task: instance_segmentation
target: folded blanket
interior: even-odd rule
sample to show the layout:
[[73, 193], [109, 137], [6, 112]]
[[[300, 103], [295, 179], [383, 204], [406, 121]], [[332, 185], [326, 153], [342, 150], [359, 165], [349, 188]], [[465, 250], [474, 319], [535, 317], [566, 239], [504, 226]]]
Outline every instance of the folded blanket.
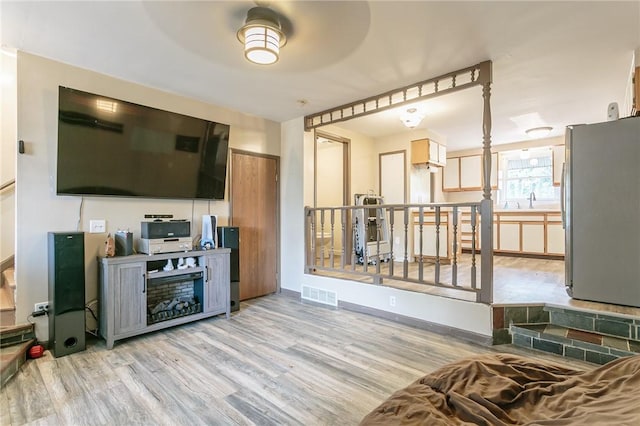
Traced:
[[510, 354], [488, 354], [451, 363], [423, 377], [407, 387], [396, 392], [362, 420], [361, 425], [544, 425], [607, 425], [640, 425], [640, 355], [621, 358], [587, 372], [567, 368], [548, 362], [544, 362]]

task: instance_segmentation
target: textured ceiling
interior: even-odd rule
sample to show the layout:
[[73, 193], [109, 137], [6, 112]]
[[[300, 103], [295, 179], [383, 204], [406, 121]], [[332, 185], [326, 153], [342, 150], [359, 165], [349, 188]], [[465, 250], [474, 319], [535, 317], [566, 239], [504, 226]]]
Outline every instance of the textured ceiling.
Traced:
[[[282, 121], [334, 107], [436, 76], [489, 59], [493, 61], [494, 81], [492, 89], [493, 139], [496, 144], [525, 139], [524, 129], [541, 125], [552, 125], [555, 135], [563, 134], [565, 125], [576, 123], [605, 121], [607, 104], [617, 101], [623, 109], [635, 49], [640, 48], [640, 2], [525, 2], [273, 1], [267, 4], [284, 16], [289, 39], [277, 64], [264, 67], [245, 62], [236, 34], [254, 1], [211, 2], [56, 2], [13, 2], [3, 0], [0, 4], [2, 44], [14, 48], [159, 89], [277, 121]], [[481, 94], [477, 89], [432, 100], [422, 125], [446, 137], [450, 151], [479, 145], [481, 138]], [[346, 122], [344, 126], [375, 137], [406, 131], [394, 112]]]

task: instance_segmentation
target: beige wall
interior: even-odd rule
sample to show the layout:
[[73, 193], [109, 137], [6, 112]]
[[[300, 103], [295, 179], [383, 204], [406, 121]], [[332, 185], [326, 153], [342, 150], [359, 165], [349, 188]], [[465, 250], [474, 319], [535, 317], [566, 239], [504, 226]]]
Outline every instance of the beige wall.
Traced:
[[[232, 148], [280, 156], [280, 124], [110, 77], [29, 54], [18, 53], [18, 137], [26, 141], [27, 153], [18, 157], [17, 168], [17, 248], [16, 252], [17, 298], [17, 323], [25, 322], [35, 303], [48, 300], [47, 277], [47, 231], [88, 231], [89, 219], [105, 219], [108, 233], [121, 229], [130, 229], [134, 234], [134, 239], [139, 238], [140, 224], [146, 213], [173, 214], [175, 218], [192, 220], [192, 238], [200, 233], [202, 214], [219, 214], [221, 224], [228, 224], [229, 206], [227, 201], [208, 201], [138, 199], [103, 197], [85, 197], [69, 196], [57, 196], [55, 192], [58, 92], [59, 85], [78, 89], [231, 125], [230, 142]], [[97, 297], [97, 267], [96, 256], [102, 254], [106, 234], [85, 234], [86, 294], [87, 302]], [[37, 337], [42, 340], [48, 340], [47, 328], [39, 317], [36, 329]]]
[[[0, 52], [0, 123], [1, 127], [0, 134], [0, 185], [7, 183], [15, 178], [16, 146], [16, 111], [17, 107], [16, 58]], [[15, 246], [15, 185], [0, 193], [0, 261], [6, 260], [14, 254]]]
[[[367, 136], [341, 128], [337, 125], [331, 125], [320, 128], [321, 130], [334, 135], [349, 139], [351, 142], [351, 149], [350, 153], [351, 157], [351, 191], [350, 204], [353, 204], [353, 194], [367, 193], [371, 190], [377, 192], [378, 185], [374, 174], [377, 167], [377, 154], [374, 149], [373, 139]], [[313, 156], [313, 150], [309, 155]]]

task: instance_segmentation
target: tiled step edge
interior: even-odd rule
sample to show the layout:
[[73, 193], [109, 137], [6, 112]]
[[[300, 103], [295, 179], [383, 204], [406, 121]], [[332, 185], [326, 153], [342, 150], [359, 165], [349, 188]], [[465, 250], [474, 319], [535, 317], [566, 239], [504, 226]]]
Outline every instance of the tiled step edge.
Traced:
[[546, 306], [544, 309], [549, 312], [550, 323], [559, 326], [591, 332], [636, 341], [640, 341], [640, 318], [621, 314], [601, 313], [591, 312], [550, 306]]
[[510, 329], [512, 336], [513, 344], [520, 347], [531, 349], [535, 349], [567, 357], [598, 364], [603, 364], [621, 357], [633, 355], [638, 353], [621, 350], [606, 346], [602, 346], [582, 341], [540, 332], [532, 329], [526, 328], [526, 325], [511, 325]]
[[492, 308], [492, 329], [493, 345], [508, 344], [512, 344], [512, 338], [509, 327], [512, 323], [541, 324], [545, 324], [550, 321], [549, 314], [544, 308], [545, 304], [521, 304], [517, 305], [494, 305]]
[[0, 348], [5, 347], [27, 341], [35, 338], [35, 333], [33, 324], [23, 324], [23, 325], [4, 327], [0, 328]]
[[26, 361], [26, 355], [29, 349], [35, 344], [36, 340], [35, 339], [31, 339], [22, 343], [1, 349], [0, 350], [0, 388], [3, 388], [8, 381], [18, 372], [20, 368]]

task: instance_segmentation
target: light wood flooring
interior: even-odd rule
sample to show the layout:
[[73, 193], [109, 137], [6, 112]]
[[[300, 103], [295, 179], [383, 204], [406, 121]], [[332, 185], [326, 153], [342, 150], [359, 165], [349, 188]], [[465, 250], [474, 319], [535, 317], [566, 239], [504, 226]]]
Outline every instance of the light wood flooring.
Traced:
[[593, 366], [541, 353], [530, 353], [508, 346], [483, 347], [364, 314], [303, 303], [298, 299], [282, 295], [273, 295], [241, 303], [241, 309], [228, 320], [218, 317], [116, 342], [114, 350], [107, 350], [103, 340], [90, 341], [86, 351], [55, 359], [47, 351], [44, 357], [29, 361], [0, 393], [0, 417], [2, 425], [38, 424], [43, 425], [251, 425], [353, 425], [396, 390], [451, 361], [481, 353], [506, 352], [525, 354], [537, 359], [553, 360], [561, 364], [586, 369]]
[[[564, 260], [543, 259], [496, 255], [494, 259], [494, 305], [546, 303], [551, 305], [573, 307], [597, 311], [612, 312], [636, 316], [640, 317], [640, 308], [577, 300], [568, 296], [565, 290], [565, 279]], [[404, 281], [384, 278], [383, 285], [401, 289], [467, 300], [475, 302], [475, 294]], [[471, 256], [465, 253], [460, 256], [458, 268], [458, 283], [470, 283]], [[372, 278], [365, 276], [356, 276], [336, 271], [317, 271], [321, 275], [349, 279], [365, 282], [373, 282]], [[451, 283], [451, 265], [441, 265], [441, 281]], [[424, 280], [434, 280], [434, 265], [424, 263]], [[409, 266], [409, 277], [417, 278], [418, 263], [412, 262]], [[402, 275], [402, 263], [396, 262], [394, 266], [394, 275], [398, 276]], [[382, 274], [388, 273], [389, 264], [381, 263]], [[480, 281], [480, 257], [476, 259], [478, 265], [477, 280]], [[368, 265], [369, 272], [375, 272], [376, 265]], [[325, 260], [325, 265], [329, 265], [329, 260]], [[357, 265], [360, 271], [364, 266]]]

